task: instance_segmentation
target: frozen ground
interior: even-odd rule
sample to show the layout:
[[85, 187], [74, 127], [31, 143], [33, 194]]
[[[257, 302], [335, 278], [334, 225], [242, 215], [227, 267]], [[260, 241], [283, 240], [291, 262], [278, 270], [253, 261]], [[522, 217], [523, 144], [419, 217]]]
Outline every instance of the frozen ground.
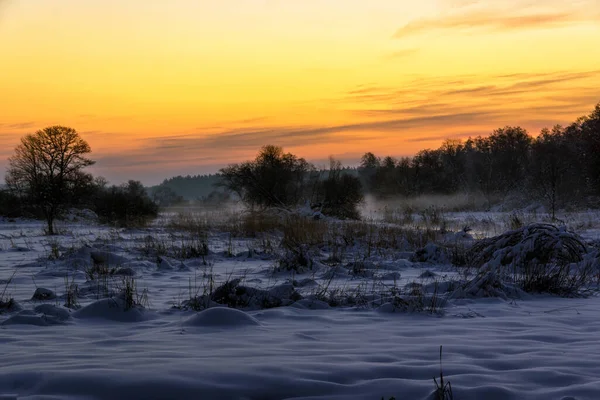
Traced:
[[[306, 273], [273, 272], [276, 261], [272, 255], [257, 252], [249, 258], [248, 248], [254, 246], [256, 239], [231, 239], [219, 233], [209, 238], [209, 256], [177, 260], [173, 257], [158, 258], [147, 252], [149, 237], [175, 246], [182, 239], [157, 226], [142, 230], [122, 230], [80, 222], [65, 223], [62, 235], [50, 238], [43, 236], [41, 222], [2, 220], [0, 224], [0, 280], [0, 295], [14, 298], [18, 304], [0, 315], [1, 332], [0, 397], [55, 399], [163, 399], [167, 398], [206, 399], [378, 399], [433, 399], [433, 376], [439, 376], [439, 345], [444, 345], [443, 371], [452, 386], [455, 399], [600, 399], [600, 298], [593, 294], [585, 298], [562, 298], [546, 295], [525, 295], [515, 300], [496, 298], [455, 299], [448, 302], [443, 313], [398, 312], [377, 302], [376, 294], [415, 280], [427, 285], [423, 272], [432, 272], [441, 283], [456, 273], [448, 263], [420, 263], [410, 261], [411, 252], [389, 252], [373, 257], [360, 274], [351, 274], [345, 269], [321, 264]], [[265, 310], [245, 306], [245, 311], [215, 307], [197, 312], [184, 307], [191, 294], [201, 294], [212, 281], [216, 286], [239, 277], [248, 285], [274, 293], [288, 289], [290, 281], [305, 282], [295, 288], [306, 298], [297, 302], [286, 297], [284, 306]], [[332, 308], [317, 300], [306, 301], [325, 285], [342, 290], [362, 288], [366, 304]], [[128, 275], [134, 274], [138, 293], [146, 293], [145, 306], [124, 311], [118, 291]], [[103, 258], [116, 273], [105, 281], [90, 281], [88, 274], [94, 259]], [[78, 311], [64, 308], [69, 283], [78, 284]], [[58, 297], [32, 301], [36, 288], [47, 288]], [[596, 227], [590, 222], [581, 232], [587, 239], [596, 239]], [[583, 216], [579, 219], [592, 221], [594, 217]]]

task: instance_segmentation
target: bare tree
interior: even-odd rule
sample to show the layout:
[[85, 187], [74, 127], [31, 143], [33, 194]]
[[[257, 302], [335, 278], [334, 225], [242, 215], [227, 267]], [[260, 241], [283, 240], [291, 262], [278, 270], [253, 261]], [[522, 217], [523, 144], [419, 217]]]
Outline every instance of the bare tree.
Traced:
[[20, 144], [16, 147], [14, 156], [9, 158], [9, 166], [5, 179], [9, 189], [31, 202], [32, 206], [39, 210], [47, 222], [48, 234], [54, 234], [54, 222], [64, 207], [74, 202], [82, 187], [92, 182], [91, 175], [84, 172], [84, 168], [93, 164], [93, 161], [84, 156], [92, 151], [87, 142], [81, 138], [74, 129], [62, 126], [52, 126], [23, 137]]

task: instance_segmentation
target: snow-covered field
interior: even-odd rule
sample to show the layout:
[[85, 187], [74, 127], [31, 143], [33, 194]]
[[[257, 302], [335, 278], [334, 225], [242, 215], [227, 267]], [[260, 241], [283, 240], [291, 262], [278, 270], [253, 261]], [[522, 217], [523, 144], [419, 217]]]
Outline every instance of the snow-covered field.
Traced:
[[[208, 255], [183, 254], [201, 247], [196, 236], [155, 225], [145, 229], [125, 230], [103, 226], [87, 221], [62, 223], [60, 236], [44, 237], [42, 222], [0, 220], [0, 301], [15, 300], [0, 313], [0, 398], [79, 399], [391, 399], [435, 399], [433, 377], [440, 375], [439, 348], [443, 346], [443, 377], [451, 382], [454, 399], [600, 399], [600, 299], [593, 291], [585, 297], [566, 298], [542, 294], [531, 295], [516, 291], [517, 296], [445, 296], [463, 274], [432, 250], [419, 262], [408, 245], [371, 251], [348, 244], [337, 263], [332, 261], [336, 248], [330, 244], [310, 253], [312, 266], [296, 273], [281, 267], [276, 237], [238, 238], [219, 231], [205, 237]], [[481, 220], [501, 226], [507, 214], [447, 214], [446, 218], [457, 226], [468, 223], [476, 230]], [[592, 212], [570, 217], [569, 222], [582, 224], [578, 232], [588, 240], [598, 240], [597, 216]], [[238, 310], [221, 306], [204, 294], [217, 292], [224, 282], [240, 282], [220, 298], [238, 302]], [[425, 308], [399, 302], [395, 292], [417, 284], [423, 291], [404, 298], [426, 302]], [[432, 305], [432, 287], [440, 290], [440, 304]], [[471, 242], [467, 235], [451, 234], [453, 241]], [[135, 305], [128, 306], [124, 292], [130, 288]], [[490, 229], [486, 235], [501, 233]]]

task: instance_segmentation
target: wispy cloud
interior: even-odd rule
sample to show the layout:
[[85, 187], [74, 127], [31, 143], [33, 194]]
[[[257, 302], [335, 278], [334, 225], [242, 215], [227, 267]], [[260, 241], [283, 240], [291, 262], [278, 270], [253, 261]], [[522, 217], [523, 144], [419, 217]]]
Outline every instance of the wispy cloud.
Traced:
[[[571, 95], [586, 93], [597, 86], [592, 84], [600, 82], [600, 70], [591, 71], [539, 73], [535, 74], [519, 74], [477, 77], [471, 76], [424, 79], [415, 79], [404, 84], [402, 88], [388, 87], [373, 85], [366, 86], [350, 90], [346, 93], [344, 101], [355, 103], [385, 105], [392, 109], [418, 112], [424, 110], [428, 112], [440, 105], [439, 99], [447, 99], [452, 98], [454, 104], [457, 99], [469, 100], [522, 95], [524, 101], [533, 94], [538, 102], [543, 96], [553, 94], [564, 89], [570, 89], [572, 93], [563, 98], [568, 101]], [[444, 102], [446, 107], [453, 107], [448, 102]], [[369, 113], [378, 109], [368, 108]], [[432, 103], [431, 99], [438, 99]]]
[[397, 39], [433, 30], [471, 30], [508, 31], [541, 28], [554, 28], [584, 21], [598, 21], [598, 16], [576, 12], [543, 12], [523, 14], [510, 14], [506, 11], [486, 10], [475, 10], [453, 15], [444, 15], [436, 18], [415, 20], [398, 29], [392, 37]]
[[0, 0], [0, 22], [4, 16], [6, 12], [5, 9], [8, 8], [8, 7], [12, 1], [13, 0]]
[[23, 129], [28, 129], [36, 126], [36, 122], [27, 121], [29, 122], [11, 123], [0, 123], [0, 128], [5, 129], [18, 129], [16, 130]]
[[[373, 84], [348, 91], [345, 97], [350, 110], [356, 117], [367, 119], [396, 118], [408, 121], [421, 121], [420, 117], [425, 117], [420, 129], [411, 128], [410, 123], [398, 128], [402, 133], [404, 143], [432, 142], [449, 138], [483, 134], [504, 125], [520, 125], [531, 130], [534, 135], [542, 127], [548, 127], [557, 123], [566, 124], [590, 111], [600, 98], [597, 88], [600, 83], [600, 70], [578, 72], [524, 73], [476, 77], [471, 76], [424, 79], [416, 79], [405, 83], [401, 89]], [[455, 119], [441, 118], [448, 123], [431, 124], [431, 116], [441, 116], [456, 115]], [[432, 135], [427, 132], [439, 132]]]
[[421, 51], [417, 48], [407, 48], [409, 49], [404, 49], [395, 51], [384, 55], [383, 58], [386, 60], [394, 60], [405, 59], [415, 55]]
[[461, 139], [470, 136], [474, 136], [470, 133], [462, 132], [464, 133], [450, 134], [439, 135], [425, 136], [421, 136], [409, 138], [406, 139], [407, 142], [418, 143], [427, 142], [442, 141], [446, 139]]
[[206, 137], [179, 139], [167, 138], [156, 140], [152, 140], [149, 146], [158, 150], [194, 150], [207, 149], [216, 150], [245, 147], [255, 149], [264, 144], [271, 143], [286, 146], [295, 146], [302, 141], [306, 141], [312, 145], [362, 139], [360, 132], [370, 132], [369, 139], [374, 139], [373, 133], [379, 132], [385, 136], [391, 132], [426, 126], [433, 128], [476, 120], [483, 120], [491, 114], [487, 112], [463, 112], [457, 113], [370, 121], [350, 124], [316, 127], [312, 126], [298, 127], [279, 127], [259, 128], [228, 131]]
[[[227, 162], [229, 155], [239, 153], [249, 154], [266, 144], [273, 144], [285, 147], [295, 147], [302, 143], [308, 143], [312, 146], [345, 142], [371, 141], [378, 138], [383, 139], [393, 132], [418, 128], [426, 126], [432, 129], [475, 121], [484, 121], [492, 115], [484, 111], [483, 112], [464, 113], [376, 120], [362, 123], [325, 126], [311, 126], [297, 127], [293, 126], [261, 127], [231, 130], [209, 135], [184, 135], [150, 138], [145, 138], [137, 149], [121, 154], [101, 155], [97, 157], [98, 165], [108, 168], [129, 168], [153, 165], [158, 166], [170, 166], [183, 164]], [[363, 136], [365, 132], [369, 133], [367, 137]]]
[[[494, 96], [499, 97], [513, 95], [524, 95], [536, 90], [536, 95], [539, 101], [539, 95], [545, 92], [554, 92], [559, 90], [564, 87], [564, 84], [568, 84], [571, 91], [578, 81], [593, 78], [600, 79], [600, 70], [573, 73], [558, 73], [542, 74], [522, 76], [523, 79], [519, 79], [507, 82], [501, 82], [495, 85], [467, 86], [456, 89], [448, 90], [441, 93], [442, 96], [468, 95], [475, 96]], [[493, 77], [489, 79], [493, 81], [503, 77]], [[578, 89], [577, 93], [581, 93]]]
[[448, 91], [444, 94], [449, 95], [460, 95], [471, 94], [488, 93], [493, 90], [497, 89], [497, 87], [493, 85], [484, 85], [486, 86], [481, 86], [466, 88], [462, 88]]

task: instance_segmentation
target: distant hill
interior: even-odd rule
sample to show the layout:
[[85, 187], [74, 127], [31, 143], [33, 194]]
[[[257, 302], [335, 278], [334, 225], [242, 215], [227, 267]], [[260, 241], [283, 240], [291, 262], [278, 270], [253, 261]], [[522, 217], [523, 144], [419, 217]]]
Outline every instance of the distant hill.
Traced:
[[[219, 174], [211, 174], [207, 175], [196, 175], [178, 176], [166, 179], [159, 185], [149, 187], [148, 190], [151, 196], [157, 188], [167, 187], [174, 191], [177, 195], [181, 196], [186, 200], [193, 200], [205, 198], [212, 192], [216, 191], [220, 192], [224, 192], [224, 189], [216, 185], [219, 181]], [[343, 169], [345, 173], [357, 176], [358, 174], [357, 169], [347, 167]], [[323, 178], [327, 177], [327, 170], [321, 172]]]
[[181, 196], [188, 200], [200, 199], [207, 196], [214, 191], [218, 191], [223, 192], [223, 188], [215, 187], [219, 180], [219, 174], [208, 174], [210, 175], [178, 176], [166, 179], [159, 185], [153, 186], [149, 188], [150, 195], [151, 194], [160, 187], [166, 187], [172, 189], [176, 194]]

